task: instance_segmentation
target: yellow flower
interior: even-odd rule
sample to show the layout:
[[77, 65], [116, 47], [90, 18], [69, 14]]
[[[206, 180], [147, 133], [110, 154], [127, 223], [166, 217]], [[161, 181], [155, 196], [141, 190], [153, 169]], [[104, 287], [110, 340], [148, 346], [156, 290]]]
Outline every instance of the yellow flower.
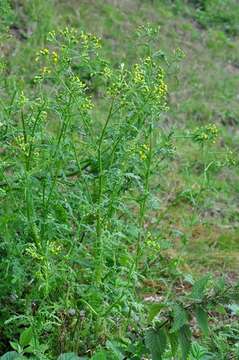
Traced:
[[51, 72], [51, 70], [47, 67], [43, 67], [41, 71], [43, 75], [50, 74]]
[[40, 50], [40, 54], [42, 55], [46, 55], [44, 56], [49, 55], [49, 50], [47, 48], [43, 48], [45, 49]]
[[145, 79], [144, 73], [142, 69], [141, 69], [139, 64], [135, 64], [133, 72], [133, 80], [136, 84], [140, 84], [144, 83]]
[[52, 53], [52, 59], [54, 64], [56, 64], [58, 62], [59, 58], [58, 53], [54, 51]]

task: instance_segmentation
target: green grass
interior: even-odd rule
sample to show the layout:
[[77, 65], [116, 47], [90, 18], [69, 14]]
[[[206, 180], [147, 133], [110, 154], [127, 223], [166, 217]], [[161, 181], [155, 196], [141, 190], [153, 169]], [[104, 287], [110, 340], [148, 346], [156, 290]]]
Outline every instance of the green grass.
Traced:
[[[162, 1], [118, 0], [64, 1], [30, 1], [12, 2], [12, 10], [7, 8], [7, 2], [2, 1], [1, 48], [9, 79], [3, 81], [0, 120], [1, 124], [10, 118], [10, 136], [1, 138], [0, 157], [2, 164], [0, 184], [9, 183], [1, 191], [1, 226], [4, 244], [0, 251], [6, 259], [4, 266], [5, 282], [9, 282], [9, 288], [1, 287], [4, 311], [1, 320], [0, 335], [3, 339], [0, 352], [9, 350], [9, 339], [17, 342], [23, 328], [35, 326], [40, 335], [39, 339], [53, 348], [45, 350], [34, 344], [41, 357], [45, 352], [54, 359], [60, 352], [74, 351], [91, 356], [95, 350], [108, 353], [98, 359], [121, 359], [120, 352], [127, 354], [127, 358], [141, 359], [144, 350], [139, 340], [142, 331], [139, 323], [144, 312], [138, 299], [150, 295], [171, 296], [171, 289], [178, 291], [178, 281], [187, 290], [189, 274], [196, 278], [207, 272], [225, 276], [228, 283], [237, 281], [239, 257], [238, 226], [239, 219], [238, 194], [239, 172], [238, 168], [239, 112], [238, 102], [239, 66], [239, 43], [238, 36], [239, 11], [236, 1]], [[136, 29], [148, 23], [160, 28], [159, 35], [152, 43], [152, 49], [160, 52], [169, 90], [169, 111], [162, 113], [156, 127], [159, 144], [167, 154], [167, 160], [157, 167], [152, 175], [152, 188], [148, 200], [149, 214], [145, 215], [145, 202], [136, 198], [143, 188], [147, 194], [147, 171], [142, 173], [145, 180], [139, 185], [138, 178], [142, 172], [137, 155], [131, 164], [125, 152], [128, 145], [128, 137], [117, 155], [122, 161], [119, 173], [112, 171], [106, 176], [97, 170], [101, 165], [108, 169], [110, 160], [104, 152], [107, 141], [110, 147], [121, 130], [116, 116], [109, 131], [100, 136], [109, 108], [109, 102], [104, 97], [104, 83], [97, 72], [103, 64], [91, 63], [98, 76], [92, 81], [89, 70], [75, 64], [73, 69], [87, 83], [96, 106], [90, 116], [94, 119], [93, 140], [79, 121], [72, 125], [71, 136], [63, 126], [63, 142], [58, 147], [55, 136], [62, 130], [59, 118], [67, 119], [67, 109], [59, 109], [54, 93], [59, 80], [50, 81], [36, 93], [32, 75], [40, 72], [40, 65], [35, 60], [38, 51], [48, 45], [47, 32], [70, 26], [96, 34], [102, 38], [102, 56], [107, 59], [115, 71], [124, 63], [127, 68], [147, 52], [148, 38], [140, 37], [141, 46], [137, 46]], [[22, 144], [17, 143], [20, 113], [15, 104], [14, 93], [19, 98], [22, 88], [35, 106], [32, 99], [43, 93], [48, 99], [50, 121], [38, 128], [36, 134], [41, 158], [32, 158], [30, 173], [21, 154]], [[233, 335], [238, 344], [237, 326], [233, 324], [230, 330], [215, 330], [215, 343], [202, 343], [205, 349], [216, 354], [217, 359], [225, 359], [229, 350], [224, 339]], [[220, 133], [215, 144], [203, 146], [191, 139], [194, 129], [210, 123], [217, 124]], [[123, 183], [125, 160], [133, 174], [127, 174], [132, 190], [117, 201], [117, 193]], [[107, 200], [111, 206], [109, 214], [119, 211], [121, 216], [105, 221]], [[45, 242], [40, 256], [32, 244], [32, 238], [37, 244], [42, 235]], [[143, 142], [148, 142], [149, 136], [142, 130], [137, 150], [140, 155]], [[136, 268], [141, 264], [141, 273], [133, 272], [131, 267], [134, 260]], [[40, 315], [34, 319], [34, 299], [38, 299], [36, 307]], [[81, 169], [89, 157], [89, 173]], [[73, 317], [66, 311], [77, 309], [78, 318]], [[94, 237], [94, 223], [96, 223], [96, 245], [92, 245]], [[28, 276], [35, 261], [34, 276]], [[125, 280], [130, 268], [132, 281]], [[164, 359], [173, 359], [169, 350]], [[136, 348], [130, 349], [128, 342], [132, 342]], [[9, 25], [10, 36], [4, 30]], [[63, 258], [57, 253], [63, 248]], [[143, 250], [142, 258], [139, 257], [141, 245]], [[232, 355], [237, 356], [236, 345]], [[61, 287], [64, 295], [58, 293]], [[3, 325], [11, 317], [12, 321]], [[78, 106], [74, 103], [72, 111]], [[119, 291], [126, 292], [125, 297]], [[133, 142], [129, 148], [136, 146]]]

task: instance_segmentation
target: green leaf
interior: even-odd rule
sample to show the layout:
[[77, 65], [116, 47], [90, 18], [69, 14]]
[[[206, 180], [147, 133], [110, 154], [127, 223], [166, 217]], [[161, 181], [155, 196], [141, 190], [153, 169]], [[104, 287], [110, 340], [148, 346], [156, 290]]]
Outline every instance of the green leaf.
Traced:
[[17, 360], [24, 359], [26, 358], [20, 355], [16, 352], [15, 351], [11, 351], [9, 352], [8, 352], [2, 356], [1, 355], [0, 360]]
[[13, 349], [17, 351], [18, 354], [22, 352], [23, 352], [23, 347], [17, 342], [10, 341], [10, 344]]
[[175, 356], [177, 352], [178, 346], [178, 333], [176, 332], [173, 333], [169, 332], [167, 333], [171, 347], [171, 349], [173, 356]]
[[149, 307], [149, 317], [148, 315], [149, 321], [152, 321], [155, 317], [156, 316], [159, 314], [162, 308], [165, 308], [165, 304], [155, 303], [154, 304], [150, 304]]
[[201, 300], [203, 299], [206, 287], [210, 278], [210, 276], [208, 275], [206, 275], [194, 283], [191, 294], [191, 298], [199, 300]]
[[195, 313], [198, 324], [200, 328], [205, 336], [208, 336], [209, 332], [208, 321], [208, 317], [207, 313], [202, 307], [198, 306], [197, 305]]
[[61, 354], [58, 358], [57, 360], [80, 360], [81, 358], [74, 353], [64, 353], [66, 354]]
[[26, 329], [21, 333], [19, 342], [22, 347], [26, 347], [25, 346], [29, 345], [33, 337], [33, 331], [31, 327]]
[[167, 343], [167, 338], [165, 332], [166, 331], [162, 328], [157, 330], [153, 329], [149, 329], [146, 333], [145, 337], [145, 341], [146, 345], [150, 352], [152, 356], [152, 360], [161, 360], [162, 356], [166, 349]]
[[117, 360], [123, 360], [125, 357], [120, 350], [120, 349], [117, 343], [113, 341], [107, 341], [106, 343], [106, 347], [113, 352], [114, 355], [116, 356]]
[[91, 359], [92, 360], [107, 360], [107, 353], [104, 351], [100, 351], [96, 353], [95, 353]]
[[191, 333], [190, 329], [188, 325], [184, 325], [184, 326], [180, 328], [179, 333], [179, 343], [181, 348], [182, 354], [182, 360], [187, 360], [188, 355], [190, 351], [191, 345]]
[[183, 326], [188, 323], [188, 317], [187, 313], [184, 308], [180, 305], [179, 306], [178, 304], [174, 306], [173, 317], [174, 317], [174, 321], [172, 327], [171, 332], [175, 332], [177, 331]]

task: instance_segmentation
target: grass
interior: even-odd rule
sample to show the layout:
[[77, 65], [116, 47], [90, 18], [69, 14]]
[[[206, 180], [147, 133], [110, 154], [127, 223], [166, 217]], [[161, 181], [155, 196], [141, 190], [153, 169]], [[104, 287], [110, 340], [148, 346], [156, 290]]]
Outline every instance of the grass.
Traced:
[[[1, 175], [1, 183], [8, 182], [7, 200], [4, 186], [2, 192], [2, 216], [0, 225], [4, 232], [2, 255], [11, 254], [4, 264], [9, 271], [4, 272], [10, 287], [2, 286], [4, 311], [2, 323], [11, 317], [9, 329], [3, 323], [0, 330], [4, 341], [0, 348], [1, 353], [9, 349], [9, 339], [22, 343], [17, 340], [23, 328], [29, 327], [38, 332], [41, 340], [51, 334], [47, 343], [54, 351], [41, 349], [39, 344], [34, 344], [34, 354], [43, 358], [43, 354], [48, 353], [55, 358], [61, 352], [73, 351], [92, 356], [95, 349], [103, 353], [107, 348], [113, 359], [121, 358], [119, 353], [124, 350], [130, 360], [136, 352], [135, 359], [141, 358], [140, 345], [130, 352], [124, 330], [136, 326], [136, 334], [129, 330], [131, 343], [136, 344], [142, 310], [141, 305], [133, 296], [137, 292], [140, 297], [168, 294], [167, 287], [177, 287], [178, 278], [196, 277], [208, 272], [225, 276], [229, 283], [237, 281], [239, 255], [238, 230], [239, 211], [238, 206], [238, 126], [239, 41], [236, 35], [239, 16], [236, 1], [227, 0], [228, 6], [219, 1], [190, 2], [182, 1], [96, 1], [66, 2], [32, 1], [11, 2], [15, 11], [7, 8], [7, 2], [0, 5], [5, 10], [2, 27], [9, 26], [11, 37], [2, 33], [2, 52], [6, 59], [8, 78], [2, 98], [7, 105], [6, 110], [1, 112], [1, 122], [12, 116], [11, 134], [9, 139], [3, 136], [0, 157], [5, 167]], [[152, 44], [153, 50], [160, 50], [161, 57], [171, 63], [163, 62], [169, 89], [169, 112], [162, 112], [157, 131], [160, 146], [167, 152], [167, 161], [158, 167], [152, 177], [152, 189], [147, 201], [151, 212], [146, 215], [146, 197], [138, 200], [136, 195], [141, 192], [148, 193], [149, 170], [141, 168], [137, 161], [128, 164], [130, 169], [136, 167], [127, 180], [132, 186], [132, 190], [117, 202], [117, 191], [122, 191], [124, 162], [129, 160], [123, 146], [117, 155], [122, 163], [117, 175], [112, 169], [105, 177], [110, 161], [105, 153], [106, 143], [111, 146], [119, 130], [117, 117], [111, 119], [108, 101], [104, 100], [104, 86], [101, 78], [91, 81], [89, 71], [75, 65], [88, 85], [96, 106], [91, 115], [95, 121], [91, 140], [86, 128], [75, 123], [68, 129], [68, 107], [55, 110], [59, 104], [55, 101], [54, 87], [57, 83], [48, 82], [43, 89], [44, 96], [52, 92], [49, 102], [50, 122], [42, 123], [36, 133], [41, 158], [31, 158], [26, 162], [20, 152], [24, 144], [12, 143], [10, 139], [17, 139], [18, 129], [14, 124], [20, 113], [11, 104], [14, 94], [23, 88], [32, 100], [35, 95], [32, 74], [39, 72], [39, 65], [35, 60], [37, 52], [47, 44], [46, 38], [49, 31], [70, 26], [99, 35], [103, 41], [102, 56], [108, 59], [115, 71], [123, 63], [128, 67], [145, 54], [146, 38], [140, 37], [141, 46], [136, 46], [136, 29], [147, 23], [160, 27], [159, 37]], [[209, 123], [217, 124], [220, 132], [216, 144], [203, 147], [191, 139], [195, 129]], [[224, 359], [229, 349], [219, 344], [225, 334], [215, 331], [217, 344], [201, 344], [215, 353], [218, 359]], [[143, 141], [151, 145], [150, 134], [142, 130], [138, 151], [144, 158]], [[35, 269], [36, 279], [30, 277], [32, 262], [37, 264]], [[144, 243], [148, 233], [152, 234], [153, 242]], [[136, 273], [141, 263], [145, 263], [141, 276]], [[88, 156], [89, 174], [83, 171]], [[110, 222], [105, 220], [109, 201]], [[70, 314], [81, 308], [77, 319]], [[39, 237], [42, 242], [40, 255], [37, 248]], [[142, 173], [143, 183], [138, 185], [138, 176]], [[35, 306], [40, 315], [34, 321]], [[122, 214], [119, 218], [114, 217], [116, 209]], [[96, 73], [102, 64], [94, 63]], [[120, 345], [114, 342], [116, 337], [122, 339]], [[31, 281], [38, 284], [32, 292]], [[29, 246], [33, 237], [37, 246]], [[58, 293], [61, 286], [65, 297]], [[65, 255], [61, 259], [61, 246]], [[232, 320], [231, 330], [236, 331]], [[79, 278], [84, 280], [75, 286]], [[19, 351], [18, 344], [12, 349]], [[64, 277], [65, 282], [62, 288], [61, 281]], [[53, 322], [58, 322], [57, 331]], [[126, 149], [128, 139], [124, 138]], [[49, 248], [49, 238], [53, 241]], [[34, 306], [34, 298], [39, 299]], [[75, 102], [72, 111], [78, 106]]]

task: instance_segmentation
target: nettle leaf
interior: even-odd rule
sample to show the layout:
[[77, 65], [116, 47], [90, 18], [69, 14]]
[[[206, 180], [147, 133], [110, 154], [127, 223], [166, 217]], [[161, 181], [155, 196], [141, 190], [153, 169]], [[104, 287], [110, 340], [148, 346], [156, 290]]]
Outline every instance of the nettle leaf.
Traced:
[[33, 337], [33, 331], [31, 327], [26, 329], [21, 333], [19, 342], [21, 346], [25, 347], [25, 346], [29, 345]]
[[171, 351], [174, 357], [176, 355], [178, 347], [178, 332], [173, 333], [169, 332], [167, 333], [171, 347]]
[[154, 303], [149, 305], [149, 316], [148, 314], [149, 321], [152, 321], [155, 317], [156, 316], [159, 314], [162, 309], [166, 307], [166, 305], [161, 303]]
[[66, 354], [61, 354], [58, 358], [57, 360], [79, 360], [83, 359], [81, 358], [74, 353], [64, 353]]
[[203, 307], [197, 306], [195, 312], [196, 318], [199, 326], [205, 336], [208, 336], [209, 332], [208, 320], [208, 316], [207, 312], [202, 308]]
[[173, 323], [171, 330], [172, 333], [177, 331], [183, 326], [188, 323], [188, 317], [187, 313], [184, 308], [180, 305], [178, 305], [178, 304], [174, 306], [173, 315], [174, 320]]
[[26, 359], [26, 358], [20, 355], [16, 352], [15, 351], [11, 351], [9, 352], [8, 352], [2, 356], [1, 355], [0, 360], [17, 360]]
[[120, 349], [118, 345], [115, 341], [107, 341], [106, 343], [106, 347], [116, 356], [117, 360], [123, 360], [125, 356], [123, 354]]
[[179, 343], [181, 348], [182, 354], [182, 360], [187, 360], [188, 355], [190, 351], [191, 345], [191, 332], [189, 326], [190, 325], [185, 325], [179, 329]]
[[206, 275], [194, 283], [191, 294], [191, 298], [199, 300], [201, 300], [203, 299], [206, 287], [210, 278], [210, 276], [208, 275]]
[[152, 360], [161, 360], [162, 356], [166, 349], [167, 343], [167, 336], [166, 338], [165, 330], [162, 328], [157, 330], [153, 329], [149, 329], [146, 333], [145, 336], [145, 340], [146, 346], [149, 350], [152, 356]]

